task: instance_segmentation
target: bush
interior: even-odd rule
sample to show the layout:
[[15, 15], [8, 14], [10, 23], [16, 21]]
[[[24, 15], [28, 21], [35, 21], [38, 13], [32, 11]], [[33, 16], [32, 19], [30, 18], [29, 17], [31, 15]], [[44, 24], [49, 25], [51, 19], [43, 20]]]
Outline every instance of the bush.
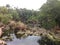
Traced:
[[0, 20], [2, 23], [7, 24], [12, 18], [13, 17], [9, 14], [5, 14], [7, 15], [0, 15]]

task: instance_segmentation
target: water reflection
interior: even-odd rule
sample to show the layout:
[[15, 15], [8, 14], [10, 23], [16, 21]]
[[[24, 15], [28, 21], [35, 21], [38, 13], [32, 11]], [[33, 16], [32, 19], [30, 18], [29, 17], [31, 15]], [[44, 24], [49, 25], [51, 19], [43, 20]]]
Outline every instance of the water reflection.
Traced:
[[[7, 42], [7, 45], [39, 45], [38, 40], [42, 38], [39, 36], [31, 36], [25, 37], [27, 36], [22, 37], [22, 34], [19, 34], [19, 35], [14, 32], [14, 30], [12, 31], [13, 30], [8, 30], [7, 32], [7, 29], [3, 35], [3, 39]], [[24, 35], [24, 34], [23, 33], [23, 35]]]
[[13, 41], [7, 41], [7, 45], [39, 45], [37, 41], [42, 37], [36, 36], [29, 36], [26, 38], [17, 39], [15, 35], [13, 33], [14, 38]]

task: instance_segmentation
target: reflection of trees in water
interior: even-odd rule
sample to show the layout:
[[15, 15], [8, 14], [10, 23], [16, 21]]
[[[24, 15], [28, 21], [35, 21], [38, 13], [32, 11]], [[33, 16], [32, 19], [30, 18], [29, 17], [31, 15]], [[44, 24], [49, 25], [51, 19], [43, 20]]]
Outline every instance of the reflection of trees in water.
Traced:
[[13, 37], [12, 33], [13, 35], [13, 30], [4, 30], [4, 32], [2, 36], [2, 39], [6, 41], [12, 41]]
[[[16, 33], [20, 31], [18, 30], [4, 30], [4, 32], [2, 36], [3, 40], [8, 41], [12, 41], [14, 37], [15, 34], [16, 38], [20, 39], [24, 34], [18, 34]], [[14, 34], [14, 35], [13, 36], [13, 34]]]

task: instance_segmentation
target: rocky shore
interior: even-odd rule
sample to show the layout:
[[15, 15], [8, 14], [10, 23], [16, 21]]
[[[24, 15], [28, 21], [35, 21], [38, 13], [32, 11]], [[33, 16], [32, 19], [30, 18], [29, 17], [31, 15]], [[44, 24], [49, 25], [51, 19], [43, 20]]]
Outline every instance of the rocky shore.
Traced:
[[[42, 37], [47, 36], [47, 39], [54, 40], [54, 41], [58, 40], [60, 40], [58, 37], [59, 36], [57, 36], [52, 32], [43, 28], [35, 27], [29, 27], [23, 23], [22, 22], [18, 22], [13, 21], [9, 22], [7, 25], [1, 24], [0, 25], [0, 38], [1, 36], [0, 44], [2, 45], [6, 45], [6, 42], [5, 42], [7, 40], [12, 40], [13, 38], [14, 37], [10, 34], [15, 34], [16, 36], [16, 37], [20, 38], [24, 38], [28, 36], [41, 36]], [[5, 40], [4, 42], [3, 39], [4, 40]], [[51, 35], [51, 33], [52, 33], [52, 34]], [[58, 42], [59, 41], [57, 41], [57, 42]]]

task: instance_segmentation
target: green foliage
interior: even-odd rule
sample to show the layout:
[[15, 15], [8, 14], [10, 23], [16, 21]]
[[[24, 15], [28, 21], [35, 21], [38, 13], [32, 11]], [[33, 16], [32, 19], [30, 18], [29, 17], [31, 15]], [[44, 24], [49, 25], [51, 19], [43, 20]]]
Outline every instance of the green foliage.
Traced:
[[[54, 27], [54, 26], [58, 24], [59, 26], [60, 22], [60, 19], [59, 21], [60, 17], [60, 1], [56, 0], [47, 0], [47, 1], [40, 9], [40, 20], [38, 21], [41, 21], [42, 28], [43, 27], [47, 29], [50, 29]], [[58, 19], [58, 17], [59, 17], [59, 18]]]
[[5, 23], [10, 20], [21, 21], [25, 23], [30, 21], [33, 22], [39, 23], [41, 26], [42, 27], [47, 28], [45, 29], [50, 29], [54, 27], [55, 25], [59, 25], [60, 27], [60, 1], [56, 0], [47, 0], [47, 2], [43, 5], [42, 6], [40, 9], [40, 11], [29, 10], [24, 8], [24, 9], [13, 8], [15, 9], [11, 8], [9, 4], [7, 4], [5, 8], [5, 6], [0, 7], [0, 21], [4, 22]]
[[0, 15], [2, 13], [3, 14], [7, 14], [8, 13], [8, 9], [7, 8], [2, 6], [1, 8], [0, 6]]
[[38, 19], [38, 15], [37, 17], [38, 11], [30, 10], [24, 8], [24, 9], [13, 8], [15, 9], [11, 8], [9, 4], [7, 4], [5, 8], [5, 6], [1, 6], [0, 9], [0, 14], [1, 16], [0, 17], [3, 19], [0, 19], [2, 22], [7, 23], [5, 22], [9, 21], [10, 18], [8, 17], [12, 17], [11, 20], [19, 21], [26, 22], [24, 23], [28, 22], [29, 19], [29, 21], [32, 20], [32, 22], [35, 21], [39, 20]]
[[31, 22], [35, 21], [38, 21], [38, 16], [35, 16], [33, 15], [29, 17], [28, 21], [33, 21]]
[[0, 21], [4, 23], [5, 24], [7, 24], [12, 18], [13, 17], [9, 14], [5, 14], [7, 15], [0, 15]]
[[19, 21], [19, 16], [16, 10], [13, 10], [12, 13], [13, 20], [18, 21]]
[[[36, 16], [38, 13], [38, 11], [30, 10], [23, 8], [25, 9], [17, 9], [16, 7], [16, 10], [19, 15], [21, 21], [24, 22], [29, 22], [27, 21], [32, 19], [30, 18], [36, 18]], [[35, 16], [34, 17], [34, 15], [35, 15]]]

